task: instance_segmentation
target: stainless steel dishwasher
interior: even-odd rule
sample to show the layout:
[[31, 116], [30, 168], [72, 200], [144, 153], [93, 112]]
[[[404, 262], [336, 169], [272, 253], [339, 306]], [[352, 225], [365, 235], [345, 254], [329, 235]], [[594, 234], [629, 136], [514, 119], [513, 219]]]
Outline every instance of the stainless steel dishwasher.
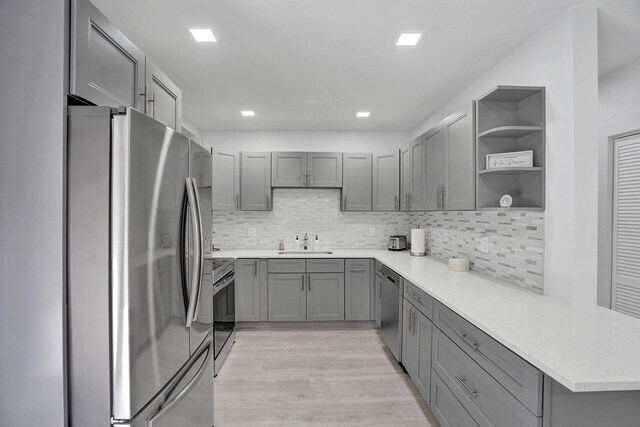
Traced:
[[381, 288], [381, 309], [380, 332], [383, 341], [389, 349], [397, 361], [401, 363], [402, 323], [402, 308], [403, 278], [383, 264], [380, 272], [382, 277]]

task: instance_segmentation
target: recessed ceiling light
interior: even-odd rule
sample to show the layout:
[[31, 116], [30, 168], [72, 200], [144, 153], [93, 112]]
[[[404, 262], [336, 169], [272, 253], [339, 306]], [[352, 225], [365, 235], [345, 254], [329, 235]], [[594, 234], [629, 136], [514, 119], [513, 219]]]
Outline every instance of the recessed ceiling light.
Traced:
[[216, 39], [211, 30], [212, 29], [206, 28], [199, 29], [192, 28], [190, 31], [197, 42], [216, 42]]
[[253, 117], [255, 116], [255, 112], [252, 110], [245, 110], [241, 111], [242, 116], [247, 117]]
[[370, 116], [370, 112], [357, 112], [356, 117], [361, 118], [368, 118]]
[[309, 98], [304, 100], [304, 103], [308, 105], [313, 105], [317, 103], [317, 100], [313, 98]]
[[421, 33], [401, 33], [401, 34], [397, 42], [397, 46], [415, 46], [418, 42], [422, 35]]

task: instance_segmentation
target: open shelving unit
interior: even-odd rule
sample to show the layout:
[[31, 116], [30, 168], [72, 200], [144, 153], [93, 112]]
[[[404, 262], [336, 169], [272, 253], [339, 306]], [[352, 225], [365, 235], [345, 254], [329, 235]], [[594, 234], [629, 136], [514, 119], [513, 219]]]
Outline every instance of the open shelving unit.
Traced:
[[[545, 87], [499, 86], [477, 100], [476, 123], [476, 205], [478, 210], [510, 210], [543, 211], [545, 195], [545, 136], [546, 130]], [[491, 154], [524, 151], [533, 150], [533, 166], [486, 169], [486, 155]], [[506, 194], [512, 195], [513, 203], [510, 208], [500, 208], [499, 199]]]

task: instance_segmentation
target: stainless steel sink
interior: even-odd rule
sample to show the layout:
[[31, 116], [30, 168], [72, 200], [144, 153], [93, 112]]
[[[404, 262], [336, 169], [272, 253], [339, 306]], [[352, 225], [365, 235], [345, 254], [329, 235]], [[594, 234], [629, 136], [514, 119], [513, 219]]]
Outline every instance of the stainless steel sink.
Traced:
[[329, 250], [301, 250], [297, 251], [291, 250], [286, 250], [284, 251], [278, 251], [279, 256], [280, 255], [285, 255], [290, 254], [294, 255], [311, 254], [333, 254], [333, 251]]

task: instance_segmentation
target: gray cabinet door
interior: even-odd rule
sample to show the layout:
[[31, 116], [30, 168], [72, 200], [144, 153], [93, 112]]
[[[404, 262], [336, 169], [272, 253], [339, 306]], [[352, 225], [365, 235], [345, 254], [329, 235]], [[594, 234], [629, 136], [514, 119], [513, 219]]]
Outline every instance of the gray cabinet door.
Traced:
[[409, 211], [418, 211], [423, 209], [423, 189], [424, 175], [423, 177], [424, 169], [424, 155], [422, 138], [418, 137], [412, 143], [410, 147], [411, 151], [411, 186], [412, 190], [409, 199]]
[[399, 211], [399, 165], [399, 150], [394, 150], [384, 153], [373, 153], [373, 211]]
[[472, 102], [467, 108], [450, 116], [443, 121], [442, 129], [446, 147], [447, 167], [445, 178], [444, 210], [475, 210], [475, 200], [474, 125], [474, 106]]
[[371, 313], [371, 259], [347, 259], [345, 262], [345, 320], [369, 320], [372, 318]]
[[444, 187], [444, 182], [446, 159], [446, 151], [445, 142], [442, 133], [442, 126], [438, 125], [428, 131], [423, 135], [425, 160], [425, 165], [423, 191], [423, 208], [426, 210], [438, 210], [442, 209], [442, 198]]
[[416, 313], [417, 309], [405, 299], [403, 302], [403, 314], [402, 318], [403, 324], [403, 332], [402, 336], [403, 340], [402, 351], [402, 363], [405, 368], [412, 379], [417, 376], [419, 353], [419, 337], [416, 333], [417, 328], [414, 327]]
[[310, 187], [335, 188], [341, 188], [343, 184], [343, 180], [342, 153], [334, 152], [313, 152], [307, 154], [307, 185]]
[[410, 211], [410, 200], [413, 191], [412, 184], [412, 169], [411, 152], [412, 154], [411, 145], [401, 149], [400, 156], [400, 162], [401, 164], [400, 169], [401, 173], [400, 184], [400, 211]]
[[236, 319], [239, 321], [260, 321], [260, 285], [259, 260], [255, 259], [239, 259], [236, 263], [235, 277], [236, 291]]
[[427, 403], [430, 403], [431, 383], [431, 359], [432, 337], [432, 329], [433, 325], [431, 321], [416, 309], [415, 326], [417, 328], [418, 344], [418, 365], [415, 371], [416, 376], [413, 379], [416, 386]]
[[70, 65], [70, 93], [81, 97], [97, 105], [112, 106], [131, 106], [141, 111], [147, 111], [144, 103], [145, 83], [145, 55], [116, 28], [109, 21], [100, 11], [87, 0], [72, 1]]
[[145, 81], [146, 87], [146, 100], [147, 104], [146, 111], [147, 115], [180, 132], [182, 120], [182, 95], [181, 91], [153, 62], [146, 58], [146, 77]]
[[271, 167], [272, 179], [271, 183], [272, 187], [306, 187], [308, 179], [307, 172], [307, 153], [299, 152], [272, 152], [272, 163]]
[[344, 273], [316, 273], [307, 275], [307, 320], [312, 321], [345, 320], [345, 313], [344, 302], [345, 290]]
[[306, 274], [286, 273], [268, 274], [268, 321], [303, 321], [307, 319], [307, 307]]
[[220, 149], [213, 149], [213, 202], [212, 206], [214, 211], [234, 211], [239, 209], [240, 185], [240, 157], [239, 152], [235, 151]]
[[375, 279], [375, 284], [374, 288], [375, 296], [375, 323], [378, 328], [380, 328], [381, 322], [381, 300], [382, 282], [382, 278], [376, 274]]
[[240, 209], [251, 211], [265, 211], [272, 210], [271, 190], [271, 153], [267, 152], [242, 152], [241, 157], [240, 201]]
[[372, 155], [369, 153], [343, 153], [343, 182], [341, 206], [343, 211], [371, 211], [372, 207]]

